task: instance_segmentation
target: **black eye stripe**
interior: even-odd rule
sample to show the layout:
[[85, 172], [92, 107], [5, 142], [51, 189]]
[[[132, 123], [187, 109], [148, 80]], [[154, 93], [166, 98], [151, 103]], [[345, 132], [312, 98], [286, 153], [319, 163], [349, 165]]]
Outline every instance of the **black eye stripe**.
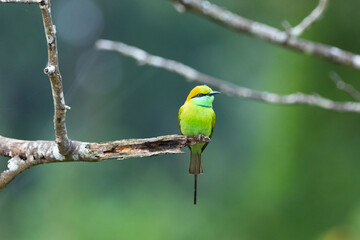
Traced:
[[199, 93], [194, 96], [191, 98], [202, 97], [208, 95], [208, 94]]

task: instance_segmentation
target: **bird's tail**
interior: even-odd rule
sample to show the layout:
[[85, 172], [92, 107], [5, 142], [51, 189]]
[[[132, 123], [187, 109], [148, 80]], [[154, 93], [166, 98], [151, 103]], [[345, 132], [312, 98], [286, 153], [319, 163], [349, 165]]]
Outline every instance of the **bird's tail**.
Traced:
[[196, 205], [197, 201], [197, 175], [194, 175], [194, 205]]
[[203, 171], [201, 164], [201, 153], [195, 153], [191, 152], [190, 164], [189, 171], [190, 175], [191, 174], [197, 175], [204, 172]]
[[204, 172], [203, 171], [201, 164], [201, 153], [195, 153], [191, 152], [190, 164], [189, 171], [190, 174], [194, 174], [194, 204], [198, 203], [197, 202], [197, 175]]

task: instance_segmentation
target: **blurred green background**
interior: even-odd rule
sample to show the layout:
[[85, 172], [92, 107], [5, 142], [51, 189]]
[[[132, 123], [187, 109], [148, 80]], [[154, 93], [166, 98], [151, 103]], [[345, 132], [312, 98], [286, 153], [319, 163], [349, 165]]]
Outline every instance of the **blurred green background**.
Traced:
[[[197, 239], [288, 240], [360, 240], [360, 114], [339, 113], [306, 106], [277, 106], [224, 95], [216, 96], [214, 105], [217, 121], [212, 141], [203, 155], [204, 174], [199, 177], [198, 206], [192, 205], [193, 177], [188, 174], [189, 153], [157, 157], [96, 163], [71, 163], [42, 165], [24, 172], [0, 192], [0, 239]], [[102, 52], [94, 49], [94, 42], [101, 38], [121, 41], [145, 49], [151, 53], [183, 62], [203, 72], [246, 87], [283, 94], [296, 92], [315, 93], [340, 101], [353, 100], [345, 93], [337, 90], [327, 74], [334, 70], [348, 82], [359, 88], [359, 71], [289, 51], [231, 31], [190, 13], [178, 13], [170, 2], [165, 0], [110, 0], [106, 1], [84, 0], [52, 0], [52, 8], [58, 36], [59, 57], [66, 102], [71, 108], [67, 116], [69, 138], [84, 141], [100, 141], [148, 137], [179, 133], [177, 122], [177, 113], [188, 93], [197, 84], [167, 71], [139, 65], [133, 60], [111, 52]], [[49, 81], [43, 72], [47, 59], [45, 40], [39, 8], [35, 5], [0, 4], [0, 135], [29, 140], [54, 139], [52, 120], [53, 106]], [[358, 30], [360, 2], [356, 0], [331, 1], [325, 16], [302, 37], [329, 44], [359, 53], [360, 30]], [[281, 22], [286, 19], [293, 25], [299, 23], [317, 4], [317, 0], [241, 0], [213, 0], [218, 4], [245, 17], [281, 28]], [[0, 157], [0, 170], [6, 169], [7, 159]]]

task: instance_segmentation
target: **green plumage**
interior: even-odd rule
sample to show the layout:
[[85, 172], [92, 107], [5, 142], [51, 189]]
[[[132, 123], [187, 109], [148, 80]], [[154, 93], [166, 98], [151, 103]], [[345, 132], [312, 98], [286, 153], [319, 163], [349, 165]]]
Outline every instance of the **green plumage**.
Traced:
[[[186, 101], [179, 111], [178, 120], [180, 128], [182, 134], [188, 136], [192, 136], [201, 134], [207, 136], [211, 138], [215, 124], [215, 114], [212, 108], [212, 103], [214, 99], [214, 94], [219, 93], [211, 90], [208, 86], [202, 85], [204, 86], [198, 86], [193, 89], [188, 96]], [[195, 187], [194, 202], [196, 205], [196, 195], [197, 175], [204, 172], [201, 165], [201, 154], [208, 144], [209, 143], [200, 143], [202, 144], [197, 144], [190, 147], [191, 153], [190, 164], [189, 169], [189, 173], [195, 175]]]

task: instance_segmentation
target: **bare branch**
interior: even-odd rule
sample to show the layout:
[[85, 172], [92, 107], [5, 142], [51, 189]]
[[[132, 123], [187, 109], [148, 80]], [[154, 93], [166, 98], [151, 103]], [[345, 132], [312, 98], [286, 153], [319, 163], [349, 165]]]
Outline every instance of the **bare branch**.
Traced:
[[301, 93], [296, 93], [288, 95], [280, 95], [273, 93], [258, 91], [236, 85], [210, 76], [202, 73], [182, 63], [156, 56], [150, 54], [141, 49], [118, 42], [107, 40], [98, 40], [96, 43], [96, 48], [103, 50], [115, 51], [135, 59], [140, 63], [164, 69], [179, 74], [192, 81], [195, 81], [216, 87], [226, 94], [255, 100], [269, 103], [284, 104], [290, 105], [291, 104], [305, 104], [331, 110], [347, 112], [360, 112], [360, 103], [354, 102], [336, 102], [317, 95], [309, 95]]
[[15, 156], [9, 160], [8, 163], [8, 169], [2, 172], [0, 176], [0, 191], [7, 186], [7, 184], [11, 182], [15, 177], [25, 170], [37, 164], [34, 162], [26, 161], [22, 160], [19, 156]]
[[312, 55], [344, 65], [346, 65], [356, 69], [360, 69], [360, 55], [349, 52], [330, 45], [323, 44], [302, 39], [297, 38], [276, 28], [257, 22], [247, 19], [204, 0], [169, 0], [176, 3], [177, 9], [179, 9], [179, 4], [183, 6], [185, 10], [191, 11], [216, 22], [235, 31], [245, 33], [255, 37], [263, 39], [271, 43], [296, 51], [306, 54]]
[[63, 155], [69, 154], [72, 149], [71, 142], [67, 135], [66, 122], [65, 124], [66, 116], [66, 107], [64, 97], [62, 84], [62, 80], [59, 68], [58, 57], [57, 43], [56, 36], [56, 29], [52, 22], [50, 3], [50, 0], [44, 0], [40, 2], [40, 6], [44, 27], [47, 42], [48, 54], [48, 63], [45, 69], [44, 68], [44, 73], [48, 75], [51, 83], [54, 106], [54, 125], [56, 140], [55, 140], [58, 145], [60, 153]]
[[34, 4], [38, 4], [43, 0], [0, 0], [0, 3], [21, 3]]
[[56, 143], [52, 141], [29, 141], [13, 139], [0, 136], [0, 155], [13, 158], [9, 160], [8, 169], [3, 172], [0, 177], [0, 190], [4, 188], [7, 184], [23, 171], [31, 167], [41, 164], [61, 162], [72, 162], [76, 161], [91, 162], [95, 162], [112, 159], [116, 159], [120, 160], [139, 157], [147, 157], [166, 154], [175, 154], [182, 153], [181, 148], [187, 146], [210, 141], [210, 138], [201, 135], [188, 137], [181, 135], [169, 135], [151, 138], [141, 139], [132, 139], [108, 142], [104, 143], [92, 143], [73, 141], [74, 148], [71, 155], [64, 156], [59, 153]]
[[322, 15], [327, 7], [328, 3], [328, 0], [319, 0], [318, 6], [305, 18], [304, 18], [302, 22], [293, 28], [291, 29], [289, 33], [293, 36], [298, 36], [300, 35], [315, 22], [319, 20]]
[[329, 77], [333, 80], [336, 85], [336, 87], [340, 90], [344, 91], [350, 95], [351, 97], [360, 102], [360, 93], [355, 87], [350, 84], [349, 84], [342, 80], [342, 79], [337, 73], [332, 71], [332, 72], [329, 73]]

